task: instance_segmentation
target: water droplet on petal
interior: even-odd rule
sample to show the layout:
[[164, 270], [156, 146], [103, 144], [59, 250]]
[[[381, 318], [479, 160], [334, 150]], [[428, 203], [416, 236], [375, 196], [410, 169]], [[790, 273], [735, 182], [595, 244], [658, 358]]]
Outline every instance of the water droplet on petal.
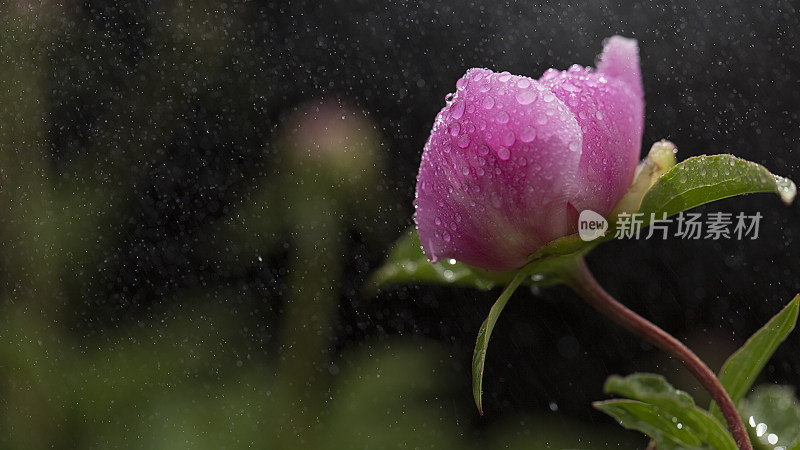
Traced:
[[575, 73], [584, 71], [584, 67], [581, 66], [577, 64], [573, 64], [568, 68], [568, 72]]
[[498, 77], [498, 80], [502, 82], [506, 82], [511, 79], [512, 75], [510, 73], [506, 72], [502, 72]]
[[456, 102], [458, 103], [454, 103], [451, 110], [452, 118], [457, 119], [461, 118], [462, 117], [465, 110], [465, 106], [466, 106], [464, 102]]
[[460, 133], [461, 127], [459, 123], [457, 122], [453, 122], [449, 125], [448, 130], [449, 134], [454, 137], [456, 136]]
[[571, 151], [576, 152], [580, 151], [581, 147], [580, 142], [576, 140], [572, 141], [571, 141], [568, 146]]
[[595, 116], [597, 120], [603, 120], [603, 116], [604, 117], [602, 112], [598, 110], [598, 111], [595, 112]]
[[489, 152], [489, 147], [485, 144], [481, 144], [478, 149], [478, 153], [481, 155], [487, 155]]
[[463, 166], [461, 171], [464, 176], [468, 176], [470, 174], [470, 170], [468, 166], [464, 165], [466, 166]]
[[572, 92], [579, 92], [581, 91], [580, 87], [577, 86], [569, 82], [564, 82], [561, 86], [565, 91]]
[[462, 149], [466, 149], [469, 145], [470, 143], [470, 139], [468, 135], [464, 134], [462, 134], [462, 135], [458, 137], [457, 142], [458, 147]]
[[517, 92], [515, 96], [518, 103], [522, 105], [527, 105], [533, 102], [537, 97], [537, 93], [532, 90], [525, 90]]
[[527, 89], [531, 84], [530, 80], [527, 78], [521, 78], [517, 83], [517, 87], [519, 87], [521, 89]]
[[543, 99], [545, 102], [549, 103], [555, 100], [555, 95], [549, 92], [548, 92], [544, 94]]
[[450, 242], [451, 240], [451, 236], [449, 232], [446, 231], [442, 233], [442, 237], [445, 242]]
[[468, 81], [466, 78], [462, 77], [456, 82], [456, 86], [458, 90], [464, 90], [468, 83]]
[[515, 141], [515, 136], [513, 132], [514, 131], [509, 131], [503, 136], [502, 141], [505, 146], [512, 146]]
[[546, 70], [543, 75], [542, 74], [541, 80], [547, 80], [552, 79], [558, 76], [559, 72], [558, 70], [551, 68], [547, 70]]
[[439, 226], [442, 223], [440, 218], [436, 217], [435, 220], [435, 225]]
[[500, 111], [495, 117], [495, 119], [498, 123], [503, 124], [508, 123], [510, 119], [510, 117], [508, 113], [504, 111]]
[[537, 131], [534, 127], [530, 126], [526, 126], [521, 132], [519, 137], [521, 141], [527, 143], [531, 142], [535, 139]]
[[509, 149], [503, 146], [499, 146], [497, 150], [497, 155], [500, 159], [505, 161], [509, 159], [511, 155], [511, 153]]
[[489, 83], [485, 83], [481, 85], [480, 84], [479, 90], [481, 93], [485, 93], [489, 91], [491, 87]]
[[490, 109], [495, 105], [495, 101], [493, 97], [489, 95], [485, 96], [481, 103], [483, 108], [486, 109]]

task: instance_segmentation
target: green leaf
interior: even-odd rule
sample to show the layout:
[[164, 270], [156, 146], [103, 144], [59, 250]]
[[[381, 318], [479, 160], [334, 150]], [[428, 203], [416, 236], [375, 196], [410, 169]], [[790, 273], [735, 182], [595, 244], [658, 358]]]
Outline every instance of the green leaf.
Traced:
[[[750, 388], [758, 375], [776, 350], [795, 326], [798, 315], [798, 307], [800, 303], [800, 295], [798, 295], [765, 325], [749, 338], [746, 343], [727, 359], [720, 372], [719, 379], [735, 404], [741, 400]], [[722, 415], [717, 405], [712, 402], [710, 409], [717, 418], [721, 419]]]
[[796, 186], [791, 180], [774, 175], [761, 165], [729, 155], [695, 156], [676, 165], [662, 176], [648, 192], [643, 199], [639, 212], [644, 214], [645, 223], [649, 223], [651, 212], [660, 218], [663, 212], [669, 216], [714, 201], [737, 195], [765, 192], [778, 194], [787, 205], [792, 202], [796, 194]]
[[789, 386], [771, 385], [763, 385], [756, 388], [753, 393], [742, 400], [741, 405], [742, 414], [748, 423], [748, 429], [755, 448], [758, 449], [771, 450], [779, 446], [784, 449], [791, 450], [800, 449], [800, 403], [794, 394], [794, 388]]
[[[487, 290], [508, 284], [518, 271], [489, 271], [451, 260], [445, 260], [434, 264], [429, 261], [422, 250], [415, 227], [410, 227], [408, 231], [395, 243], [383, 265], [372, 274], [365, 284], [365, 296], [373, 296], [378, 289], [391, 284], [416, 283], [438, 284], [473, 288], [481, 290]], [[544, 286], [558, 283], [556, 275], [564, 260], [587, 252], [598, 243], [613, 238], [609, 235], [591, 242], [584, 242], [576, 233], [555, 240], [538, 250], [529, 257], [526, 271], [531, 275], [524, 280], [522, 284]]]
[[482, 385], [485, 362], [489, 340], [493, 329], [498, 319], [500, 314], [515, 290], [527, 276], [527, 272], [524, 269], [519, 271], [509, 284], [506, 287], [498, 299], [492, 307], [487, 318], [482, 324], [477, 337], [476, 344], [473, 355], [472, 371], [473, 391], [473, 396], [477, 407], [481, 415], [483, 414], [482, 403]]
[[[677, 422], [681, 424], [681, 436], [690, 435], [693, 443], [695, 438], [698, 442], [708, 444], [711, 448], [736, 450], [737, 447], [733, 438], [728, 432], [721, 422], [714, 418], [709, 412], [697, 407], [691, 396], [685, 392], [676, 389], [660, 375], [640, 373], [630, 375], [626, 377], [612, 376], [607, 379], [604, 389], [608, 393], [627, 397], [654, 406], [657, 412], [671, 420], [669, 430], [676, 428]], [[660, 419], [652, 425], [656, 425], [664, 421]]]
[[679, 422], [674, 421], [656, 406], [646, 403], [633, 400], [609, 400], [593, 403], [594, 407], [616, 419], [625, 428], [639, 431], [645, 434], [655, 441], [659, 450], [692, 449], [703, 449], [702, 440], [685, 427], [678, 427]]
[[492, 272], [476, 268], [460, 263], [447, 260], [434, 264], [430, 262], [422, 251], [417, 232], [414, 227], [410, 227], [406, 233], [398, 240], [390, 251], [384, 264], [372, 274], [366, 284], [366, 288], [372, 295], [377, 289], [390, 284], [417, 283], [440, 284], [475, 288], [481, 290], [488, 290], [498, 285], [506, 284], [513, 276], [515, 272]]

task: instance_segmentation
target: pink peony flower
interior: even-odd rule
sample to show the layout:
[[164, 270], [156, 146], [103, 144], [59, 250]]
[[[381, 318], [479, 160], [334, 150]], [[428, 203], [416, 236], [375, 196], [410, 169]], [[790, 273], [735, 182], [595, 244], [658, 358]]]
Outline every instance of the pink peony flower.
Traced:
[[508, 270], [522, 267], [530, 254], [554, 239], [576, 232], [579, 212], [588, 209], [606, 216], [626, 192], [632, 181], [640, 152], [644, 118], [644, 102], [636, 41], [616, 36], [608, 39], [595, 69], [574, 65], [566, 71], [548, 70], [539, 80], [483, 69], [470, 69], [456, 84], [457, 89], [437, 116], [423, 153], [416, 186], [415, 220], [423, 249], [432, 262], [447, 258], [490, 270]]

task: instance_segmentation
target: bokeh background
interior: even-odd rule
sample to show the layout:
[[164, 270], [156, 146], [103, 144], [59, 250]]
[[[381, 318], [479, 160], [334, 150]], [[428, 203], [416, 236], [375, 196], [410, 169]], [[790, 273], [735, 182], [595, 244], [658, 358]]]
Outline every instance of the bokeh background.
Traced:
[[[642, 448], [647, 442], [591, 408], [609, 374], [654, 370], [703, 401], [704, 394], [677, 364], [583, 305], [572, 293], [562, 288], [517, 292], [492, 337], [485, 379], [485, 417], [476, 413], [470, 393], [470, 360], [476, 332], [498, 293], [429, 286], [396, 286], [365, 296], [362, 285], [411, 222], [415, 178], [421, 152], [435, 115], [465, 69], [478, 66], [538, 77], [546, 68], [593, 64], [605, 38], [618, 33], [639, 40], [647, 108], [644, 149], [662, 137], [677, 143], [680, 159], [706, 153], [733, 153], [800, 181], [800, 17], [796, 2], [472, 2], [329, 2], [211, 1], [29, 2], [0, 1], [0, 448]], [[764, 215], [757, 241], [622, 240], [599, 247], [588, 259], [598, 279], [619, 299], [688, 343], [717, 369], [727, 355], [800, 291], [798, 248], [800, 212], [772, 195], [729, 199], [699, 209]], [[761, 382], [800, 385], [800, 338], [794, 333], [766, 368]]]

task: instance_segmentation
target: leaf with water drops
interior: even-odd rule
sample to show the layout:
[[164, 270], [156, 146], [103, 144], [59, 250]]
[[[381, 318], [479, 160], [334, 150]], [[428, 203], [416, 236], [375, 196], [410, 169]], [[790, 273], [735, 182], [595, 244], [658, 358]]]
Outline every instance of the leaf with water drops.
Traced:
[[773, 385], [763, 385], [756, 388], [753, 393], [743, 400], [741, 404], [741, 413], [747, 423], [749, 432], [755, 448], [766, 450], [782, 449], [787, 450], [800, 450], [800, 403], [795, 395], [794, 388], [789, 386]]
[[[394, 244], [386, 260], [370, 277], [365, 285], [365, 292], [371, 296], [380, 288], [393, 284], [415, 283], [448, 285], [487, 290], [508, 284], [518, 271], [490, 271], [463, 264], [451, 259], [434, 264], [430, 262], [422, 251], [416, 229], [412, 227]], [[528, 259], [527, 272], [532, 275], [523, 280], [521, 284], [543, 286], [558, 283], [554, 275], [565, 259], [587, 252], [598, 243], [612, 238], [608, 236], [586, 243], [575, 234], [556, 239], [536, 252]]]
[[[746, 343], [739, 349], [726, 361], [721, 370], [719, 376], [720, 381], [735, 403], [743, 398], [752, 385], [756, 378], [778, 347], [786, 338], [796, 325], [800, 303], [800, 295], [798, 295], [766, 324], [748, 339]], [[717, 418], [723, 417], [718, 407], [713, 402], [710, 409]]]
[[658, 450], [702, 450], [702, 441], [686, 429], [680, 428], [662, 413], [656, 406], [646, 403], [633, 400], [621, 400], [596, 401], [593, 406], [599, 410], [611, 416], [624, 428], [639, 431], [651, 438], [657, 445]]
[[729, 155], [694, 156], [676, 165], [662, 176], [644, 196], [639, 212], [644, 214], [643, 219], [649, 223], [651, 212], [660, 218], [663, 212], [669, 216], [714, 201], [738, 195], [754, 193], [777, 193], [785, 204], [791, 204], [796, 194], [796, 186], [791, 180], [773, 174], [761, 165]]
[[488, 290], [500, 284], [506, 283], [513, 277], [514, 273], [500, 272], [491, 272], [476, 268], [451, 260], [445, 260], [435, 264], [431, 263], [424, 254], [421, 247], [416, 229], [412, 227], [393, 245], [384, 264], [373, 273], [367, 282], [365, 288], [371, 294], [382, 287], [391, 284], [416, 283], [442, 284], [456, 286], [469, 287], [481, 290]]
[[708, 412], [696, 406], [694, 401], [688, 393], [676, 389], [660, 375], [641, 373], [624, 377], [612, 376], [607, 379], [604, 389], [608, 393], [629, 397], [633, 400], [614, 400], [594, 403], [595, 407], [617, 418], [624, 427], [641, 431], [656, 441], [660, 448], [670, 448], [669, 445], [690, 446], [697, 449], [707, 444], [710, 448], [723, 450], [727, 449], [736, 450], [735, 441], [722, 424]]

